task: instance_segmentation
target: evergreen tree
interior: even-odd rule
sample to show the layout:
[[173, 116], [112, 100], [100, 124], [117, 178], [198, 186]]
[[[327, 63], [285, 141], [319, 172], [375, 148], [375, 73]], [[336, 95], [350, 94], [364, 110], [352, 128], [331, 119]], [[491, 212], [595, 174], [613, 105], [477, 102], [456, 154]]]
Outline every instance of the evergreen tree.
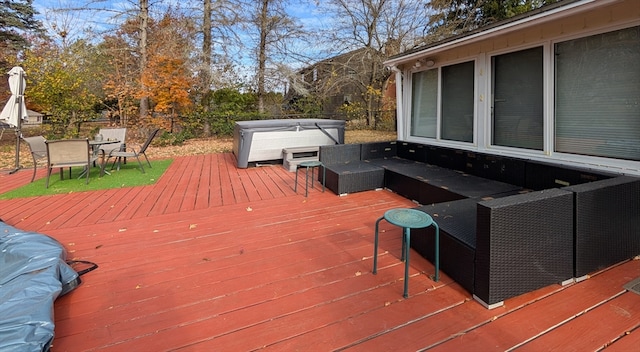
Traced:
[[493, 23], [510, 18], [535, 9], [557, 2], [562, 0], [432, 0], [429, 5], [433, 14], [430, 18], [430, 36], [427, 41], [431, 42], [440, 40], [451, 36], [456, 35]]
[[29, 45], [25, 35], [31, 32], [39, 32], [42, 30], [40, 22], [35, 19], [36, 12], [32, 5], [32, 0], [5, 0], [0, 2], [0, 42], [4, 49], [21, 49]]

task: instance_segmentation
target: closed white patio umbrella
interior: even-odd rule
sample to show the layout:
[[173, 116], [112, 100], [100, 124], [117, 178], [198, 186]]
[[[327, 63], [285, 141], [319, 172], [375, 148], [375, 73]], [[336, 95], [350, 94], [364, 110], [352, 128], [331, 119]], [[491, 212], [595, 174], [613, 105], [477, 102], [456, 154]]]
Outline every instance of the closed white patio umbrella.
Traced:
[[15, 66], [9, 72], [9, 86], [12, 94], [5, 106], [0, 114], [0, 120], [3, 120], [16, 129], [16, 160], [15, 169], [12, 173], [16, 171], [20, 168], [19, 162], [20, 140], [22, 120], [27, 120], [28, 116], [26, 106], [24, 100], [24, 92], [26, 83], [24, 70], [20, 66]]

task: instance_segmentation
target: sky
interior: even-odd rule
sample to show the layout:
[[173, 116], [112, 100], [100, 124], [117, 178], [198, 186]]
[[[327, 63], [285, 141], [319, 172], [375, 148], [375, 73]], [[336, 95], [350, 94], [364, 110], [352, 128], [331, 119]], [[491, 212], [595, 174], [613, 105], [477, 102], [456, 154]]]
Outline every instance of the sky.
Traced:
[[[33, 7], [39, 12], [39, 19], [50, 26], [53, 23], [65, 24], [70, 27], [76, 27], [75, 32], [80, 32], [80, 28], [91, 27], [89, 28], [108, 29], [113, 20], [113, 16], [135, 6], [139, 2], [135, 0], [86, 0], [82, 1], [74, 0], [33, 0]], [[287, 12], [293, 17], [297, 19], [306, 28], [320, 28], [326, 20], [320, 13], [313, 1], [308, 0], [297, 1], [293, 0], [286, 8]], [[93, 2], [90, 7], [98, 9], [108, 9], [113, 11], [110, 13], [105, 11], [97, 12], [77, 12], [72, 15], [65, 16], [62, 12], [56, 11], [57, 9], [78, 7], [80, 5], [89, 2]], [[164, 3], [175, 2], [178, 7], [186, 8], [191, 4], [201, 5], [201, 0], [162, 0]], [[150, 0], [153, 4], [154, 0]], [[152, 5], [152, 12], [154, 8]]]
[[[33, 0], [33, 6], [39, 13], [38, 17], [49, 31], [64, 29], [67, 34], [68, 42], [81, 37], [87, 38], [87, 29], [92, 29], [94, 33], [107, 32], [111, 29], [114, 22], [121, 22], [121, 20], [113, 17], [137, 5], [138, 0], [93, 0], [91, 7], [111, 10], [113, 11], [98, 11], [94, 12], [84, 11], [71, 13], [63, 11], [55, 11], [59, 9], [77, 7], [92, 0], [81, 1], [75, 0]], [[317, 32], [328, 21], [320, 13], [314, 1], [306, 0], [297, 1], [292, 0], [286, 8], [290, 15], [298, 20], [300, 24]], [[322, 59], [323, 48], [311, 48], [308, 43], [298, 43], [299, 49], [310, 52], [312, 56]], [[201, 0], [162, 0], [164, 4], [172, 1], [184, 8], [192, 4], [197, 5], [201, 4]], [[290, 63], [293, 67], [298, 65]], [[149, 0], [153, 4], [155, 0]], [[155, 9], [152, 4], [151, 10]], [[96, 36], [96, 40], [101, 39]]]

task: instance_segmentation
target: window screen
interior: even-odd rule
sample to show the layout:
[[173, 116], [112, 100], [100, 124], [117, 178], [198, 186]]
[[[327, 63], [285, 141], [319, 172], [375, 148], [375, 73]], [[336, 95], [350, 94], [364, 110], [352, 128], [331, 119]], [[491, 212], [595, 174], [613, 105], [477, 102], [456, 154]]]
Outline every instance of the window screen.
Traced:
[[640, 160], [640, 26], [559, 43], [555, 47], [555, 149], [560, 152], [634, 160]]
[[474, 84], [474, 61], [443, 67], [441, 72], [442, 76], [442, 97], [441, 120], [442, 125], [441, 138], [443, 139], [467, 142], [473, 142]]
[[494, 145], [541, 150], [543, 149], [543, 47], [529, 49], [492, 57], [493, 75], [493, 119], [492, 140]]
[[412, 80], [412, 97], [411, 120], [411, 136], [436, 138], [437, 124], [437, 106], [438, 84], [438, 69], [432, 69], [424, 71], [413, 73]]

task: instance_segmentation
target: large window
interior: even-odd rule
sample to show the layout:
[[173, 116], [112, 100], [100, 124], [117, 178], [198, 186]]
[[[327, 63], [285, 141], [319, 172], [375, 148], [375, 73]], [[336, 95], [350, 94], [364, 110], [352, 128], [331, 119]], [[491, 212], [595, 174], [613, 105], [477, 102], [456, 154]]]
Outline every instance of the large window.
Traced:
[[555, 46], [555, 151], [562, 152], [640, 161], [640, 26], [558, 43]]
[[468, 142], [473, 142], [474, 110], [474, 62], [466, 62], [464, 63], [442, 67], [442, 93], [441, 116], [442, 126], [441, 139]]
[[[473, 142], [474, 122], [474, 61], [459, 64], [444, 66], [440, 69], [432, 69], [414, 73], [412, 79], [411, 136], [434, 138], [457, 141]], [[440, 135], [438, 135], [438, 126], [440, 126]]]
[[438, 85], [438, 69], [432, 69], [414, 73], [412, 77], [412, 97], [411, 120], [411, 136], [436, 138], [437, 126], [437, 107]]
[[543, 150], [543, 47], [529, 49], [492, 57], [493, 86], [493, 109], [492, 144], [502, 146], [539, 150]]

